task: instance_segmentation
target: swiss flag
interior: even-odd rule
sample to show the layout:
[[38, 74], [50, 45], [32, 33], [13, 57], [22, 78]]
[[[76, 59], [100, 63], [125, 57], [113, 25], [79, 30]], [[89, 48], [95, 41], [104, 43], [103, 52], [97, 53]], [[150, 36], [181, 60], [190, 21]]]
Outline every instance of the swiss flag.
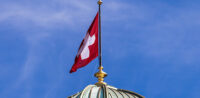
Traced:
[[87, 33], [80, 46], [78, 52], [76, 56], [75, 61], [70, 71], [70, 73], [74, 72], [78, 69], [85, 66], [98, 56], [98, 24], [99, 18], [98, 20], [99, 13], [97, 13], [90, 27], [87, 32]]

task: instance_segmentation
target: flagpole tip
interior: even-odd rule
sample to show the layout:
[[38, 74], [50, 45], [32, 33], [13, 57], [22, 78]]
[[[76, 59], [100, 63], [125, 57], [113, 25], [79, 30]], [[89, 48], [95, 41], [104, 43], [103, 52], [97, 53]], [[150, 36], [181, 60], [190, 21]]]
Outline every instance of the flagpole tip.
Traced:
[[103, 2], [101, 0], [99, 0], [98, 3], [100, 6]]

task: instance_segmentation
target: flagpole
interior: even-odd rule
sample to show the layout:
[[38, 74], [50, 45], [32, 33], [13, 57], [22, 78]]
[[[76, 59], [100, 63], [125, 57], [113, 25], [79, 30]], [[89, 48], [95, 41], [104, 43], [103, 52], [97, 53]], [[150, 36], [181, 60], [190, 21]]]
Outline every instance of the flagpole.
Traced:
[[99, 23], [98, 21], [99, 25], [99, 67], [102, 67], [102, 53], [101, 48], [102, 50], [101, 39], [101, 7], [102, 1], [100, 0], [98, 1], [99, 9]]
[[101, 43], [101, 7], [102, 1], [100, 0], [98, 1], [99, 9], [99, 23], [98, 21], [99, 25], [99, 31], [98, 29], [99, 33], [98, 31], [99, 41], [98, 40], [99, 49], [98, 47], [99, 52], [99, 56], [98, 54], [99, 60], [99, 69], [98, 67], [99, 71], [96, 73], [95, 74], [94, 76], [98, 78], [98, 82], [95, 84], [98, 86], [106, 85], [106, 83], [104, 81], [104, 77], [108, 76], [106, 75], [108, 74], [103, 71], [102, 60], [102, 53], [101, 48], [102, 50]]

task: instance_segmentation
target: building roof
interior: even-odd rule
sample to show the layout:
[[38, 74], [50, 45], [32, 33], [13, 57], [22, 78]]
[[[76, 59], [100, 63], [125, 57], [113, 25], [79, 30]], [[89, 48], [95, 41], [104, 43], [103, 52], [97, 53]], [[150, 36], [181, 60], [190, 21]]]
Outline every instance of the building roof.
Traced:
[[89, 85], [82, 91], [76, 94], [69, 97], [67, 98], [144, 98], [144, 97], [134, 92], [126, 90], [120, 89], [118, 89], [112, 86], [104, 84], [100, 85], [96, 85], [97, 84], [93, 85]]

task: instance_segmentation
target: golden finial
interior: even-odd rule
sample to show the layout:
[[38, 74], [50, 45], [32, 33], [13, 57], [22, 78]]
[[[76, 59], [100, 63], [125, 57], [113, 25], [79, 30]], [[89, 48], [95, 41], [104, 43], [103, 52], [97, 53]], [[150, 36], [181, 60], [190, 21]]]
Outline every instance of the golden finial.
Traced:
[[99, 0], [98, 3], [100, 6], [103, 2], [101, 0]]
[[103, 71], [103, 67], [101, 65], [98, 69], [100, 70], [96, 73], [95, 74], [94, 76], [98, 78], [98, 82], [95, 84], [98, 85], [106, 84], [104, 81], [104, 77], [108, 76], [106, 75], [108, 74]]

